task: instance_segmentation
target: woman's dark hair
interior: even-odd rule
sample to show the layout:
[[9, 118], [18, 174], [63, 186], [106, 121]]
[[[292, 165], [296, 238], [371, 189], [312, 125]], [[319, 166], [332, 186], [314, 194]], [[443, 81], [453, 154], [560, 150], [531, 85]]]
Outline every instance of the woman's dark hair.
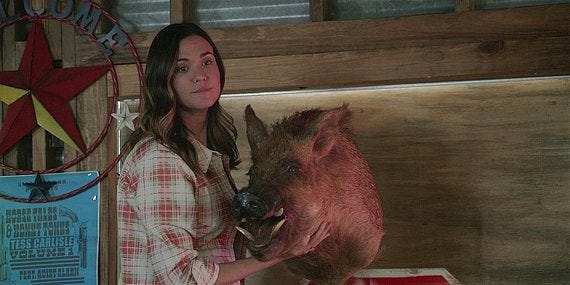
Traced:
[[[163, 28], [155, 37], [150, 47], [147, 58], [144, 82], [145, 90], [143, 105], [143, 113], [140, 126], [131, 136], [128, 143], [131, 148], [144, 137], [153, 136], [176, 153], [196, 172], [200, 172], [194, 147], [188, 141], [188, 132], [177, 113], [177, 102], [176, 95], [171, 85], [171, 81], [176, 65], [180, 41], [190, 36], [199, 36], [203, 38], [211, 45], [220, 74], [220, 90], [223, 90], [225, 79], [225, 71], [222, 59], [218, 50], [208, 34], [198, 26], [192, 23], [175, 23]], [[209, 148], [228, 156], [231, 168], [238, 164], [238, 151], [236, 143], [237, 131], [233, 123], [233, 118], [221, 106], [218, 99], [208, 112], [207, 143]]]

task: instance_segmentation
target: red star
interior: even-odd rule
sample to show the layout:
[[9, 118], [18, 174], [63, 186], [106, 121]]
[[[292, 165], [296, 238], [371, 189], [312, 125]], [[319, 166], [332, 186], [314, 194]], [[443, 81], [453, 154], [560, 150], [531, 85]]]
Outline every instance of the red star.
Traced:
[[55, 69], [52, 64], [52, 60], [44, 34], [42, 25], [38, 18], [35, 18], [28, 38], [18, 71], [0, 72], [0, 100], [9, 105], [0, 132], [0, 154], [4, 153], [24, 136], [34, 130], [38, 125], [79, 151], [86, 152], [86, 147], [75, 122], [73, 114], [68, 102], [109, 70], [109, 66], [104, 65]]

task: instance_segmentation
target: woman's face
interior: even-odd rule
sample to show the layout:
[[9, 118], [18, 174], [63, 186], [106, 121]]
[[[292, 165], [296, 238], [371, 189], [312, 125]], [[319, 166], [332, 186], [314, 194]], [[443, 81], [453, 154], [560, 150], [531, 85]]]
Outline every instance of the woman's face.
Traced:
[[203, 38], [199, 36], [189, 36], [180, 41], [177, 61], [172, 79], [172, 86], [176, 94], [179, 108], [185, 112], [194, 113], [208, 110], [218, 99], [221, 93], [220, 80], [220, 72], [214, 55], [212, 46]]

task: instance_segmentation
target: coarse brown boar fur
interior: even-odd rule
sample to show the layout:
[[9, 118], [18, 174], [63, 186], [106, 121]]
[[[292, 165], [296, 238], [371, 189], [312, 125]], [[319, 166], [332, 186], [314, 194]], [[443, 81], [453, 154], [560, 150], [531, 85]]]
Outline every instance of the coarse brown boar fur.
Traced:
[[[369, 265], [376, 258], [383, 234], [382, 213], [376, 187], [368, 165], [354, 141], [348, 125], [350, 116], [347, 105], [338, 108], [327, 110], [314, 109], [296, 113], [273, 125], [271, 135], [250, 106], [246, 108], [247, 132], [253, 164], [249, 172], [250, 178], [249, 185], [237, 195], [232, 208], [235, 217], [242, 220], [239, 230], [250, 239], [248, 247], [253, 255], [260, 260], [269, 260], [280, 255], [304, 237], [315, 232], [322, 221], [332, 222], [330, 235], [311, 253], [286, 261], [287, 267], [294, 273], [320, 284], [342, 284], [355, 272]], [[247, 208], [252, 197], [260, 203], [252, 209]], [[282, 227], [274, 226], [284, 219]]]

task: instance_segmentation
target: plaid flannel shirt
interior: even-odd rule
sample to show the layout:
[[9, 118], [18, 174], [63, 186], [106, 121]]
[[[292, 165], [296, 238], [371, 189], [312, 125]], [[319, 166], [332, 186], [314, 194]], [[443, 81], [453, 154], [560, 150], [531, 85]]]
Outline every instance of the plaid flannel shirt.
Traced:
[[194, 139], [190, 140], [196, 150], [199, 165], [205, 176], [198, 175], [176, 154], [154, 139], [145, 139], [137, 144], [126, 159], [119, 179], [117, 195], [118, 211], [118, 229], [120, 252], [121, 282], [125, 284], [213, 284], [218, 276], [220, 263], [232, 262], [236, 260], [234, 252], [235, 224], [230, 215], [231, 201], [234, 195], [229, 179], [224, 170], [228, 170], [228, 159], [217, 152], [210, 150]]

